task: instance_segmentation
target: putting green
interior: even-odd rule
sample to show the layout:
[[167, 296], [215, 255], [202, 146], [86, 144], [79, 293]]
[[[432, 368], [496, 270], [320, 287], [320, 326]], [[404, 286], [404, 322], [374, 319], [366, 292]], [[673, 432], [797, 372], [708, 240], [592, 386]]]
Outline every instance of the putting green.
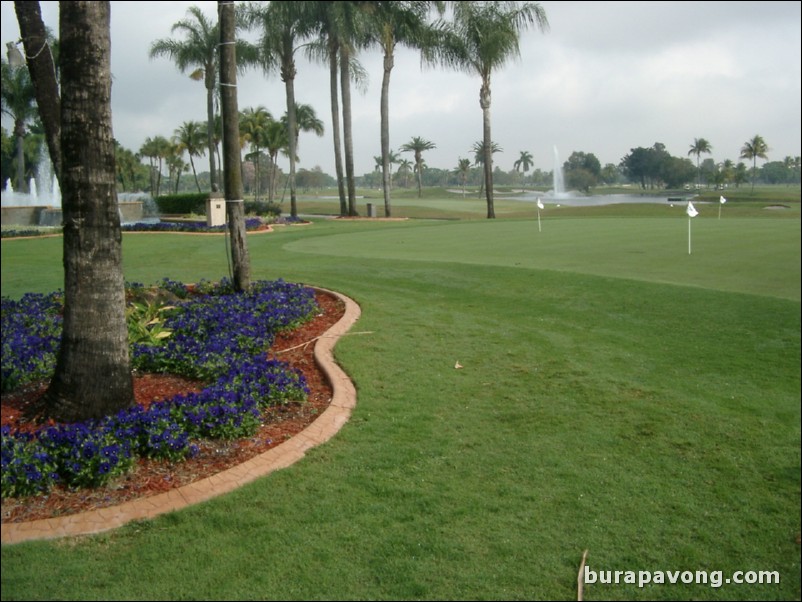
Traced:
[[548, 219], [525, 221], [505, 221], [437, 222], [427, 221], [386, 224], [364, 223], [365, 230], [299, 239], [286, 245], [288, 251], [333, 256], [451, 262], [564, 271], [612, 277], [674, 284], [800, 300], [800, 228], [797, 220], [745, 219], [699, 219], [689, 220], [678, 215], [677, 219], [630, 218]]

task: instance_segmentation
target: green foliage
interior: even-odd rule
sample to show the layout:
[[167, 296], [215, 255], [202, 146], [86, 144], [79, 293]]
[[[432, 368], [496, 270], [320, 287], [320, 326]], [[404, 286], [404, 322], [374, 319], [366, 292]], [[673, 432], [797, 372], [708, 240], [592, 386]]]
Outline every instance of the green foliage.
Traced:
[[126, 317], [130, 342], [148, 345], [157, 345], [172, 334], [171, 330], [164, 327], [164, 321], [169, 311], [176, 308], [160, 300], [138, 302], [130, 301], [126, 309]]
[[181, 193], [183, 194], [166, 195], [162, 195], [155, 198], [155, 201], [161, 214], [176, 215], [196, 214], [201, 215], [205, 215], [206, 211], [206, 202], [209, 197], [209, 193]]
[[275, 202], [255, 201], [245, 201], [244, 206], [246, 215], [254, 215], [262, 217], [271, 217], [276, 218], [281, 215], [281, 205]]

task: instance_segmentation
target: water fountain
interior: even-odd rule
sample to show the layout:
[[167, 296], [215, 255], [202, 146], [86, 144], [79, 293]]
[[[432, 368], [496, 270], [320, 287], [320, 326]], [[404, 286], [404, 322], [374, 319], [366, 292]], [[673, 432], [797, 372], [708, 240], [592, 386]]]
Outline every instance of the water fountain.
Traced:
[[0, 196], [0, 205], [2, 209], [2, 225], [10, 224], [19, 225], [61, 225], [61, 193], [58, 182], [52, 169], [52, 165], [46, 148], [42, 147], [35, 172], [37, 176], [29, 181], [29, 192], [14, 191], [11, 179], [7, 182], [7, 186]]
[[552, 198], [564, 198], [566, 194], [564, 183], [564, 178], [563, 167], [559, 159], [559, 154], [556, 145], [553, 145], [553, 152], [554, 161], [553, 170], [553, 181]]
[[[62, 198], [59, 183], [52, 169], [52, 164], [46, 149], [42, 147], [36, 170], [36, 177], [30, 180], [28, 193], [15, 191], [11, 179], [7, 180], [7, 189], [2, 191], [2, 225], [49, 226], [60, 226], [62, 222]], [[150, 195], [145, 193], [118, 193], [119, 209], [122, 223], [142, 220], [144, 203], [150, 200]]]

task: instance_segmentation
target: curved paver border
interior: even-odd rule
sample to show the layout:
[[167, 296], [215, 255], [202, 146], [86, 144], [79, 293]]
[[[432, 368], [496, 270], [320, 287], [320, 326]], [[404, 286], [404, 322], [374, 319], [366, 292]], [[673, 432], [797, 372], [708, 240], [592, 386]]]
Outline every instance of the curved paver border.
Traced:
[[131, 521], [147, 519], [216, 497], [240, 487], [258, 478], [291, 465], [304, 457], [306, 451], [329, 440], [347, 422], [356, 403], [356, 389], [343, 370], [334, 361], [333, 350], [337, 340], [349, 330], [362, 314], [356, 301], [334, 291], [318, 288], [316, 289], [333, 295], [345, 302], [345, 312], [341, 319], [316, 341], [314, 352], [316, 362], [324, 372], [332, 387], [332, 399], [327, 409], [306, 428], [287, 441], [253, 458], [227, 470], [168, 492], [134, 500], [115, 506], [67, 516], [19, 523], [2, 524], [2, 544], [12, 544], [30, 540], [93, 534], [117, 528]]

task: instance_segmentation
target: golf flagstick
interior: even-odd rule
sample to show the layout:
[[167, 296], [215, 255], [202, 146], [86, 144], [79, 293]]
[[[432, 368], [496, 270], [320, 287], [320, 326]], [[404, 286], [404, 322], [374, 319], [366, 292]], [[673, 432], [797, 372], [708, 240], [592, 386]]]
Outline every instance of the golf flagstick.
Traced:
[[688, 254], [691, 255], [691, 220], [698, 215], [698, 212], [693, 205], [691, 201], [688, 201], [688, 205], [686, 211], [688, 218]]
[[541, 231], [541, 225], [540, 210], [544, 208], [544, 206], [540, 198], [538, 196], [537, 201], [537, 207], [538, 223], [538, 227], [540, 233]]

